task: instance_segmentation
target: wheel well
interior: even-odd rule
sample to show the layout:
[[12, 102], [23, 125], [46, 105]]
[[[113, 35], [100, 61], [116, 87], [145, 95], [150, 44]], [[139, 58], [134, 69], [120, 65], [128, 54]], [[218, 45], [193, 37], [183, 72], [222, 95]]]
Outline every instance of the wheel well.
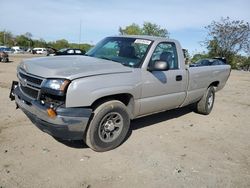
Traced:
[[219, 83], [219, 81], [215, 81], [213, 82], [208, 86], [210, 87], [211, 86], [218, 87]]
[[92, 103], [91, 108], [94, 110], [100, 105], [105, 102], [112, 100], [117, 100], [121, 102], [126, 106], [127, 106], [129, 113], [131, 118], [133, 118], [134, 105], [134, 100], [132, 95], [127, 93], [122, 93], [124, 94], [118, 94], [106, 96], [98, 99]]

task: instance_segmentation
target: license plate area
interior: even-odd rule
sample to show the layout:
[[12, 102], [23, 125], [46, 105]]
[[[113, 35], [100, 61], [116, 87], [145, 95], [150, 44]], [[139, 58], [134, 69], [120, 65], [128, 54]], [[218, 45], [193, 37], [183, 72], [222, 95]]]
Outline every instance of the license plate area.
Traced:
[[12, 84], [10, 92], [9, 97], [11, 101], [15, 100], [15, 98], [14, 91], [17, 86], [18, 86], [18, 82], [16, 81], [12, 81]]

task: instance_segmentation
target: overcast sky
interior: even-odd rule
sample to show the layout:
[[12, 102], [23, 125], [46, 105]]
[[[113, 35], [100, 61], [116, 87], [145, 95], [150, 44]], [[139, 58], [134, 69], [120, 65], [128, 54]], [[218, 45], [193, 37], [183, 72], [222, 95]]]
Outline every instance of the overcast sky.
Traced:
[[228, 16], [232, 19], [239, 19], [250, 23], [250, 0], [210, 0], [206, 1], [190, 0], [128, 0], [124, 1], [114, 0], [46, 0], [39, 1], [29, 0], [4, 0], [1, 2], [0, 21], [0, 30], [5, 30], [10, 31], [14, 34], [22, 34], [26, 32], [31, 32], [34, 38], [42, 38], [47, 41], [56, 40], [64, 38], [71, 42], [78, 43], [80, 30], [80, 19], [82, 24], [81, 35], [81, 42], [86, 42], [94, 44], [103, 38], [110, 35], [117, 35], [119, 26], [123, 27], [132, 23], [136, 23], [142, 25], [144, 21], [149, 21], [157, 24], [166, 29], [170, 32], [170, 38], [178, 39], [181, 43], [183, 47], [188, 49], [192, 53], [204, 50], [199, 44], [206, 36], [206, 30], [203, 28], [214, 20], [220, 20], [220, 18]]

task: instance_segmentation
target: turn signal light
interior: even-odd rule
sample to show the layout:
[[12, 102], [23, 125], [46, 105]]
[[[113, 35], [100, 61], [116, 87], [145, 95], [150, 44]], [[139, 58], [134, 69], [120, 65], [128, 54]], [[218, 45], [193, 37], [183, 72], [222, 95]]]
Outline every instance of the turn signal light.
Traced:
[[51, 118], [55, 118], [57, 114], [56, 111], [51, 108], [47, 109], [48, 116]]

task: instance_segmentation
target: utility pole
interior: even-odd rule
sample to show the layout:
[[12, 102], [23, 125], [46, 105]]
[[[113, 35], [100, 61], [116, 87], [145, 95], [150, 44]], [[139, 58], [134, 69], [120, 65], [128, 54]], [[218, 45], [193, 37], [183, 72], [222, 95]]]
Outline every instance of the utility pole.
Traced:
[[81, 37], [81, 20], [80, 18], [80, 22], [79, 35], [79, 47], [80, 49]]
[[3, 43], [4, 47], [6, 42], [5, 30], [4, 31], [3, 39], [4, 45]]

